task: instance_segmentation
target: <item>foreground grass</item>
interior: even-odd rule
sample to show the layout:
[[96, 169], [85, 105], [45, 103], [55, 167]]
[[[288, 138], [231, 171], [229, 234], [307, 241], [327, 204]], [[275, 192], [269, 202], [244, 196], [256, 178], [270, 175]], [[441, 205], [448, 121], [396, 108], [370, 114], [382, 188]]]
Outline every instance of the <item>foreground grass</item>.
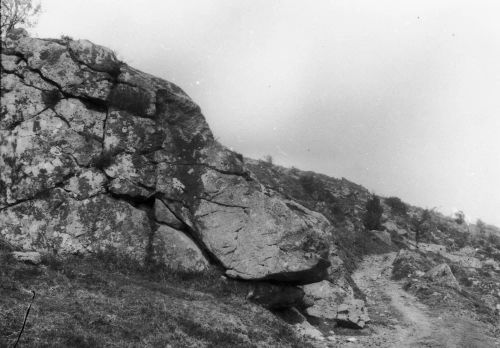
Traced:
[[244, 300], [249, 286], [245, 283], [222, 279], [220, 273], [214, 271], [205, 275], [176, 274], [162, 270], [141, 268], [130, 262], [105, 255], [83, 258], [73, 257], [63, 262], [52, 258], [45, 260], [41, 267], [16, 262], [0, 251], [0, 346], [12, 346], [22, 325], [25, 313], [32, 296], [30, 291], [35, 291], [36, 295], [20, 345], [22, 347], [276, 347], [307, 347], [306, 343], [297, 338], [289, 326], [267, 311]]

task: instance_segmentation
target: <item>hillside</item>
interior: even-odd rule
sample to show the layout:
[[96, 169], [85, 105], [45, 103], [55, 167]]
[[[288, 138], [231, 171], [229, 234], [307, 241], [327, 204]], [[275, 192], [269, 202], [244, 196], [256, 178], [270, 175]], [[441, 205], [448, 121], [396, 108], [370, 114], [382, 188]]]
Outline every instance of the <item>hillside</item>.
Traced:
[[[308, 171], [286, 168], [268, 163], [249, 159], [247, 164], [263, 184], [315, 211], [319, 211], [326, 216], [335, 228], [335, 241], [338, 245], [339, 255], [346, 266], [346, 276], [365, 298], [372, 321], [369, 333], [372, 339], [358, 339], [358, 346], [403, 346], [402, 340], [409, 346], [467, 347], [492, 347], [500, 345], [500, 237], [497, 227], [489, 225], [481, 227], [444, 216], [437, 212], [409, 205], [394, 197], [379, 197], [383, 209], [380, 231], [367, 231], [363, 223], [367, 202], [373, 195], [364, 188], [343, 178], [338, 179]], [[436, 323], [435, 318], [447, 316], [447, 321], [438, 323], [439, 327], [419, 334], [411, 333], [421, 331], [418, 325], [418, 319], [408, 318], [408, 311], [422, 306], [426, 312], [420, 320]], [[463, 322], [464, 328], [450, 330], [450, 324]], [[418, 246], [415, 240], [418, 227], [423, 229]], [[397, 328], [406, 322], [409, 332], [399, 332]], [[445, 340], [447, 334], [458, 338], [453, 342]], [[424, 224], [420, 222], [426, 211], [429, 215]], [[432, 274], [442, 267], [449, 272]], [[410, 333], [415, 337], [411, 340], [407, 337]], [[387, 334], [387, 327], [394, 329]]]

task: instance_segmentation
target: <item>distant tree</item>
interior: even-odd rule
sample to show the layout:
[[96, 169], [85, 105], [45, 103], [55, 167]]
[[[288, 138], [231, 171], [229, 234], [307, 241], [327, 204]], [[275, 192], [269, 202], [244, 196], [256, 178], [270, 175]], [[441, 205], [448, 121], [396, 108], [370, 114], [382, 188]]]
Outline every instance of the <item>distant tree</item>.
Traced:
[[265, 155], [264, 157], [264, 161], [270, 164], [273, 164], [273, 157], [270, 155]]
[[387, 197], [389, 198], [385, 198], [384, 202], [389, 206], [394, 214], [396, 214], [404, 216], [407, 214], [408, 207], [407, 206], [400, 198], [396, 197]]
[[454, 221], [459, 224], [461, 225], [462, 224], [465, 222], [465, 213], [462, 211], [456, 211], [454, 215]]
[[420, 216], [416, 216], [411, 219], [411, 224], [415, 232], [415, 241], [418, 248], [419, 241], [420, 243], [424, 238], [428, 238], [429, 234], [436, 229], [436, 227], [432, 219], [432, 213], [434, 209], [430, 210], [431, 209], [425, 209]]
[[1, 38], [4, 39], [7, 33], [12, 30], [18, 25], [23, 25], [29, 27], [33, 26], [36, 22], [37, 17], [41, 11], [41, 5], [39, 2], [34, 4], [32, 0], [0, 0], [0, 14], [1, 18], [0, 23]]
[[381, 218], [383, 213], [383, 209], [380, 203], [379, 197], [374, 195], [371, 199], [367, 201], [366, 206], [366, 213], [364, 219], [364, 225], [367, 230], [381, 230]]
[[476, 224], [476, 225], [478, 229], [479, 235], [480, 235], [484, 237], [486, 234], [486, 225], [481, 219], [477, 219]]

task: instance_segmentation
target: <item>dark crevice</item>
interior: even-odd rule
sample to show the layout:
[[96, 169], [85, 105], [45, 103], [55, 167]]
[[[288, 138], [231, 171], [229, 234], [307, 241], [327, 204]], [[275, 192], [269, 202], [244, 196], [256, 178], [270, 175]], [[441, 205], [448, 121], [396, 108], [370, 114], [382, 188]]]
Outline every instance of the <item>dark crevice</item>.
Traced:
[[124, 201], [128, 203], [134, 207], [138, 209], [141, 204], [145, 204], [150, 201], [153, 200], [153, 204], [154, 202], [154, 192], [153, 195], [149, 197], [145, 197], [133, 196], [125, 194], [121, 194], [111, 191], [108, 186], [107, 188], [107, 194], [111, 196], [113, 198], [119, 200]]
[[68, 127], [68, 128], [72, 129], [70, 122], [65, 118], [61, 115], [59, 113], [55, 112], [55, 110], [51, 108], [54, 112], [55, 116], [64, 122]]
[[2, 211], [16, 206], [24, 203], [49, 197], [51, 193], [54, 189], [62, 189], [67, 192], [64, 187], [69, 179], [75, 175], [75, 172], [67, 175], [63, 176], [62, 180], [56, 183], [51, 187], [43, 189], [35, 193], [34, 195], [27, 198], [18, 200], [14, 203], [8, 204], [0, 209]]
[[[154, 214], [154, 204], [156, 197], [152, 196], [146, 199], [142, 198], [129, 196], [125, 195], [121, 195], [108, 191], [107, 194], [114, 198], [125, 202], [131, 205], [135, 208], [145, 211], [148, 217], [151, 230], [150, 234], [148, 237], [148, 244], [146, 252], [146, 263], [150, 265], [153, 263], [153, 242], [156, 230], [158, 225], [169, 225], [156, 221]], [[162, 201], [177, 219], [182, 222], [184, 226], [182, 230], [176, 229], [182, 232], [196, 244], [201, 251], [203, 255], [209, 262], [211, 264], [221, 269], [225, 269], [222, 264], [217, 258], [205, 245], [198, 236], [199, 234], [185, 222], [183, 218], [174, 212], [163, 199]]]
[[148, 266], [152, 266], [154, 263], [154, 241], [155, 235], [157, 228], [157, 224], [154, 218], [154, 204], [155, 200], [153, 196], [150, 198], [146, 199], [136, 205], [135, 204], [135, 208], [144, 211], [148, 219], [149, 226], [150, 230], [148, 237], [148, 241], [146, 246], [145, 264]]
[[25, 119], [17, 121], [11, 124], [9, 127], [0, 129], [2, 131], [14, 131], [15, 129], [16, 128], [25, 122], [26, 122], [35, 118], [46, 111], [52, 108], [48, 107], [44, 108], [44, 109], [33, 115], [29, 116]]
[[227, 269], [223, 265], [221, 261], [213, 254], [201, 239], [200, 234], [192, 228], [186, 223], [182, 217], [175, 213], [175, 210], [170, 208], [168, 203], [164, 199], [160, 199], [163, 203], [172, 213], [176, 218], [184, 224], [185, 228], [182, 232], [184, 232], [186, 236], [190, 238], [198, 247], [201, 251], [205, 258], [213, 265], [217, 266], [219, 269], [223, 270]]
[[109, 107], [106, 107], [106, 114], [105, 118], [103, 122], [103, 128], [102, 145], [102, 152], [104, 152], [105, 141], [106, 135], [106, 131], [107, 123], [109, 115]]
[[198, 199], [202, 200], [219, 205], [221, 206], [233, 208], [240, 208], [246, 210], [250, 208], [247, 206], [235, 205], [219, 202], [202, 197], [197, 197]]

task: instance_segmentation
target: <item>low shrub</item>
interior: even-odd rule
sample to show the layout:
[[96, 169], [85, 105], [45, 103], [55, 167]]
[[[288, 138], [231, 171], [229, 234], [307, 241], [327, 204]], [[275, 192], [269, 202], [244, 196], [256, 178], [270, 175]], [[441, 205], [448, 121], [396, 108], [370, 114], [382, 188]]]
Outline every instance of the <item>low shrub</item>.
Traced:
[[150, 106], [151, 100], [150, 95], [145, 91], [137, 87], [135, 87], [119, 84], [109, 93], [108, 101], [110, 105], [129, 112], [133, 114], [138, 116], [145, 117]]
[[101, 153], [92, 159], [91, 164], [95, 168], [103, 170], [110, 166], [113, 162], [115, 155], [116, 157], [117, 151], [115, 150], [103, 150]]
[[364, 219], [364, 225], [367, 230], [381, 230], [381, 218], [383, 213], [383, 209], [380, 203], [379, 197], [373, 195], [373, 198], [367, 201], [366, 206], [366, 211]]
[[384, 201], [391, 209], [394, 214], [396, 214], [404, 216], [406, 215], [408, 211], [408, 207], [407, 206], [400, 198], [396, 197], [389, 197], [384, 200]]
[[52, 108], [60, 101], [61, 97], [61, 96], [60, 92], [56, 89], [51, 89], [53, 90], [44, 90], [42, 93], [42, 100], [46, 107], [47, 108]]

